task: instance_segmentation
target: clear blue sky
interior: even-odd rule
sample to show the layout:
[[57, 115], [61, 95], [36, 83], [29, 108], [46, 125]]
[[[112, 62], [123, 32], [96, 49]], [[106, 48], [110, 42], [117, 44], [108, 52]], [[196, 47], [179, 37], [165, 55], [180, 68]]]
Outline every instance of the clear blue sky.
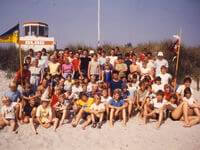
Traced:
[[[102, 11], [101, 22], [102, 20], [101, 26], [102, 42], [125, 44], [129, 42], [136, 44], [141, 42], [156, 41], [167, 39], [177, 32], [181, 26], [183, 34], [183, 40], [185, 44], [192, 46], [200, 45], [200, 0], [101, 0]], [[97, 39], [97, 0], [0, 0], [0, 33], [2, 33], [14, 25], [18, 22], [22, 23], [26, 21], [42, 21], [49, 24], [50, 31], [50, 35], [55, 37], [60, 48], [64, 48], [67, 44], [80, 43], [84, 43], [95, 47]]]

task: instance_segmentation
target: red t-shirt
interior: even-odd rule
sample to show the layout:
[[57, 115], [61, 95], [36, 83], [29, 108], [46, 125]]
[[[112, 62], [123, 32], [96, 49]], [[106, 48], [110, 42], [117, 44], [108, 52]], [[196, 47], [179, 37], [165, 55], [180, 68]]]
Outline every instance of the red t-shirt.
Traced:
[[171, 95], [173, 94], [169, 93], [164, 93], [164, 96], [167, 101], [170, 101]]
[[22, 77], [21, 75], [21, 71], [20, 70], [16, 72], [15, 80], [17, 81], [21, 81], [19, 80], [23, 79], [21, 80], [28, 79], [29, 81], [31, 74], [29, 70], [23, 70], [22, 73]]
[[80, 60], [79, 59], [75, 59], [72, 61], [73, 69], [74, 71], [78, 71], [80, 66]]
[[55, 107], [55, 105], [58, 101], [59, 100], [57, 95], [53, 95], [51, 101], [51, 107]]

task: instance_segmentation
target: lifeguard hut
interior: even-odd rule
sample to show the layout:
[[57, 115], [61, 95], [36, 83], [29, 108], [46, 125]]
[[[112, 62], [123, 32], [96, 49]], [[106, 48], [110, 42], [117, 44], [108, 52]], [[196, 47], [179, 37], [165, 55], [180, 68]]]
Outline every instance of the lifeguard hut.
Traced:
[[21, 48], [26, 51], [30, 49], [32, 49], [37, 52], [38, 51], [42, 50], [44, 47], [47, 51], [51, 50], [54, 50], [56, 47], [56, 43], [54, 37], [49, 37], [48, 35], [49, 31], [49, 27], [48, 24], [41, 22], [25, 22], [23, 25], [23, 35], [20, 39]]

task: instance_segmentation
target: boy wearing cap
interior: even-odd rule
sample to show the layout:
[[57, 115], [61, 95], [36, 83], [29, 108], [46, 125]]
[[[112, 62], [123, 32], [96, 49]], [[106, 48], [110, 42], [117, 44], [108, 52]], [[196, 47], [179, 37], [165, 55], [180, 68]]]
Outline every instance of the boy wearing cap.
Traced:
[[46, 90], [42, 97], [41, 98], [41, 104], [37, 109], [36, 114], [37, 120], [41, 126], [45, 127], [43, 128], [48, 128], [52, 125], [50, 124], [53, 123], [53, 129], [55, 132], [58, 125], [58, 120], [59, 122], [58, 118], [54, 117], [53, 117], [52, 113], [52, 109], [49, 104], [50, 103], [50, 99], [47, 98], [47, 96], [43, 96], [46, 95]]

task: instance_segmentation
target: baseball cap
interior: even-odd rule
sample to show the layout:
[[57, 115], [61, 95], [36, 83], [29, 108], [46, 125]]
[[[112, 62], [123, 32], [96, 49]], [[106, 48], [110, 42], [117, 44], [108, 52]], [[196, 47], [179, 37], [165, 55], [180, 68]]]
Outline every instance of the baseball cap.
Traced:
[[163, 56], [163, 52], [158, 52], [158, 56]]

